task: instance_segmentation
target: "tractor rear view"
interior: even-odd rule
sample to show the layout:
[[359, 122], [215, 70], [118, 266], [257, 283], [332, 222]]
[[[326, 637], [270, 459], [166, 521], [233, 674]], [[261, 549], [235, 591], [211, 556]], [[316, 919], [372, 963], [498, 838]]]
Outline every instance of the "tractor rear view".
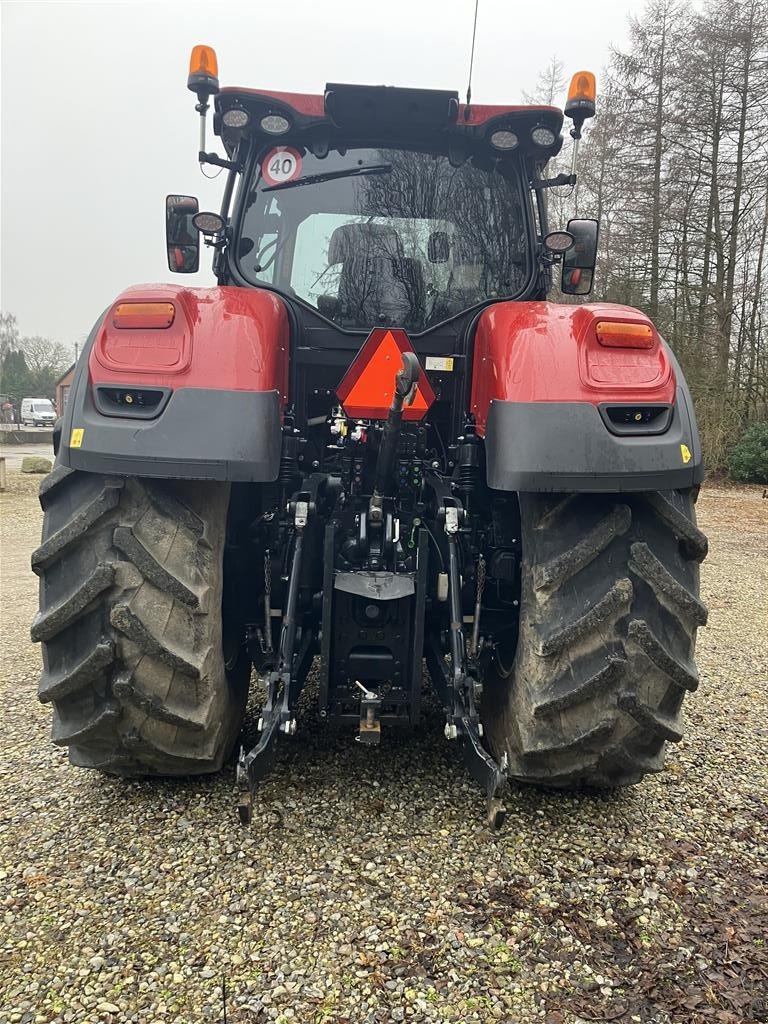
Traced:
[[[297, 700], [309, 677], [319, 718], [350, 723], [350, 738], [376, 746], [383, 729], [420, 722], [425, 663], [444, 712], [446, 740], [455, 742], [487, 797], [490, 824], [502, 822], [502, 790], [509, 779], [553, 787], [630, 785], [663, 767], [665, 744], [680, 739], [683, 696], [698, 686], [693, 643], [707, 612], [699, 597], [699, 564], [708, 546], [695, 521], [694, 499], [704, 471], [690, 396], [674, 356], [644, 313], [621, 305], [548, 303], [553, 268], [560, 268], [564, 293], [584, 296], [591, 290], [599, 225], [582, 219], [549, 233], [545, 195], [574, 177], [544, 178], [546, 162], [561, 149], [563, 113], [554, 107], [464, 106], [452, 92], [329, 84], [317, 97], [218, 86], [214, 51], [196, 46], [189, 75], [201, 122], [200, 160], [227, 171], [221, 212], [201, 213], [193, 196], [167, 197], [168, 268], [180, 274], [198, 270], [201, 237], [212, 251], [216, 288], [146, 285], [128, 289], [97, 319], [77, 366], [54, 470], [41, 489], [45, 528], [32, 565], [40, 577], [40, 608], [31, 632], [44, 645], [40, 699], [53, 705], [53, 742], [67, 746], [73, 764], [129, 777], [217, 772], [237, 745], [254, 668], [267, 690], [255, 748], [239, 752], [240, 816], [248, 822], [256, 783], [269, 770], [282, 736], [295, 734]], [[582, 72], [574, 78], [566, 109], [576, 137], [594, 109], [594, 77]], [[210, 97], [215, 97], [213, 125], [227, 155], [205, 152], [205, 126]]]

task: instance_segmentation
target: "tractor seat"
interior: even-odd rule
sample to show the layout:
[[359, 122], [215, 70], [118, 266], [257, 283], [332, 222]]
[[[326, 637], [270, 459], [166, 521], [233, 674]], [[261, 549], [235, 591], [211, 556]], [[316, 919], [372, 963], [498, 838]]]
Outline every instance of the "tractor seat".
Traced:
[[328, 253], [328, 265], [344, 263], [352, 257], [375, 258], [397, 258], [403, 256], [403, 248], [400, 236], [396, 230], [386, 225], [370, 223], [349, 223], [336, 228], [331, 235]]
[[343, 225], [334, 231], [329, 244], [328, 264], [340, 264], [339, 291], [339, 310], [343, 326], [364, 327], [376, 324], [389, 324], [407, 327], [422, 326], [425, 310], [425, 291], [423, 270], [419, 261], [404, 256], [402, 242], [398, 233], [388, 226], [365, 223]]

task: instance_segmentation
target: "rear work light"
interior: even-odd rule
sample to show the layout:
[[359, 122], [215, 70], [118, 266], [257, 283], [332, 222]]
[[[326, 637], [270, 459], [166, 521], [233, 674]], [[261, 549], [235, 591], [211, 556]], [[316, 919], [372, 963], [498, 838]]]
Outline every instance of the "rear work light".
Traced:
[[599, 321], [596, 325], [596, 335], [600, 344], [609, 347], [615, 347], [649, 349], [654, 345], [654, 332], [650, 324], [620, 322], [616, 321]]
[[283, 116], [278, 114], [267, 114], [261, 118], [259, 123], [262, 130], [271, 135], [282, 135], [289, 131], [291, 124], [289, 120]]
[[115, 328], [132, 329], [164, 329], [171, 326], [175, 317], [175, 308], [172, 302], [129, 302], [119, 304], [114, 311], [112, 323]]
[[510, 151], [517, 147], [518, 143], [518, 137], [513, 131], [506, 129], [500, 129], [492, 133], [490, 137], [490, 143], [496, 149], [502, 151]]

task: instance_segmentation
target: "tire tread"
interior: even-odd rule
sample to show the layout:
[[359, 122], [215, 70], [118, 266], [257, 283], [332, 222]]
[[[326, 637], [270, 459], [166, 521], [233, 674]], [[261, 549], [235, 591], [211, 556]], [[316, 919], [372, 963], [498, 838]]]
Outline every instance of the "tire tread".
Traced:
[[499, 757], [506, 755], [513, 778], [554, 788], [587, 786], [599, 788], [630, 785], [663, 768], [665, 747], [682, 739], [681, 707], [684, 696], [700, 683], [693, 659], [696, 629], [707, 622], [707, 610], [699, 596], [699, 563], [707, 551], [707, 540], [695, 523], [693, 491], [627, 494], [518, 495], [523, 543], [521, 615], [515, 653], [500, 651], [498, 661], [486, 677], [483, 719], [490, 748]]
[[53, 742], [68, 747], [72, 764], [120, 775], [185, 775], [219, 770], [239, 731], [248, 690], [241, 669], [237, 684], [227, 677], [221, 647], [223, 558], [229, 490], [227, 484], [189, 485], [181, 482], [101, 477], [56, 466], [39, 488], [44, 515], [43, 539], [31, 561], [40, 578], [40, 609], [32, 625], [32, 638], [43, 643], [43, 669], [39, 682], [38, 699], [53, 706]]

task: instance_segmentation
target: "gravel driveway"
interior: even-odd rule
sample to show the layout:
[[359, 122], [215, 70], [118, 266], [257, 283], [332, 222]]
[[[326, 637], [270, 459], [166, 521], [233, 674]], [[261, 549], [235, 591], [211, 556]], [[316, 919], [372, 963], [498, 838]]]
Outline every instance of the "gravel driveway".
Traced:
[[236, 822], [234, 772], [192, 782], [124, 783], [72, 768], [49, 740], [50, 714], [34, 697], [40, 653], [27, 639], [38, 596], [28, 560], [41, 529], [35, 481], [10, 471], [8, 492], [1, 495], [3, 628], [0, 694], [0, 1022], [222, 1022], [221, 977], [226, 978], [229, 1022], [532, 1021], [734, 1022], [768, 1020], [768, 711], [767, 504], [760, 489], [702, 491], [699, 520], [711, 539], [711, 555], [702, 568], [704, 597], [710, 605], [710, 625], [699, 632], [701, 687], [687, 702], [687, 737], [671, 751], [666, 771], [627, 792], [590, 798], [513, 789], [507, 826], [498, 838], [484, 831], [482, 799], [443, 734], [440, 715], [411, 738], [389, 733], [378, 752], [359, 747], [349, 734], [320, 730], [307, 709], [261, 793], [253, 828], [245, 832]]

